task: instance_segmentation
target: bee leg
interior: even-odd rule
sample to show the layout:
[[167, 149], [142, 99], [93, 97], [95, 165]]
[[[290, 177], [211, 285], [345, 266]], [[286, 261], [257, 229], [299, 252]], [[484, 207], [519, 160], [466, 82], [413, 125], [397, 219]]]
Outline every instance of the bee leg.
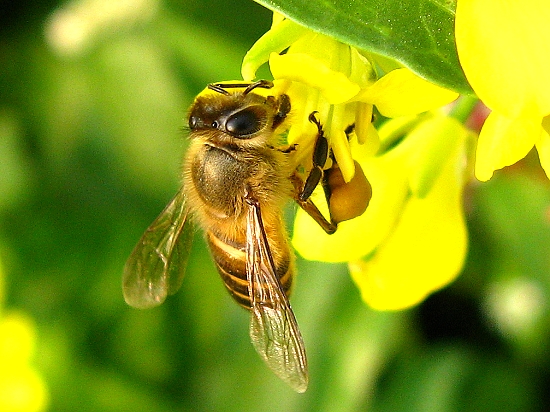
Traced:
[[263, 88], [268, 89], [273, 88], [274, 85], [272, 81], [266, 80], [259, 80], [257, 81], [252, 83], [247, 87], [243, 93], [245, 95], [249, 93], [256, 88]]
[[294, 187], [294, 199], [323, 229], [327, 234], [331, 234], [335, 232], [337, 228], [337, 224], [332, 219], [328, 221], [319, 210], [310, 198], [311, 195], [319, 183], [323, 181], [323, 186], [328, 200], [329, 193], [327, 193], [324, 181], [324, 173], [323, 168], [329, 155], [328, 141], [325, 136], [320, 122], [315, 115], [317, 112], [313, 111], [309, 116], [309, 120], [316, 125], [318, 130], [317, 139], [314, 147], [312, 160], [313, 164], [313, 168], [308, 175], [305, 182], [295, 173], [291, 177]]
[[282, 147], [267, 146], [271, 149], [279, 151], [283, 153], [288, 154], [296, 150], [298, 146], [298, 144], [289, 144], [291, 145], [280, 146]]
[[329, 153], [328, 141], [324, 134], [321, 123], [314, 115], [318, 112], [313, 111], [309, 116], [309, 120], [317, 126], [318, 132], [313, 152], [313, 167], [306, 179], [306, 181], [299, 195], [299, 199], [302, 201], [306, 201], [323, 178], [323, 168], [327, 160]]
[[289, 97], [285, 94], [281, 94], [278, 99], [276, 103], [278, 107], [277, 112], [273, 120], [272, 129], [276, 129], [286, 118], [288, 114], [291, 110], [291, 105]]
[[303, 200], [301, 198], [302, 189], [304, 185], [303, 181], [296, 173], [291, 176], [291, 180], [293, 184], [295, 189], [294, 194], [294, 199], [302, 209], [308, 213], [321, 227], [327, 234], [333, 234], [337, 228], [337, 224], [332, 221], [328, 221], [323, 215], [317, 207], [310, 198]]
[[355, 130], [355, 123], [354, 123], [350, 125], [344, 131], [347, 137], [348, 141], [349, 141], [351, 136], [350, 136]]

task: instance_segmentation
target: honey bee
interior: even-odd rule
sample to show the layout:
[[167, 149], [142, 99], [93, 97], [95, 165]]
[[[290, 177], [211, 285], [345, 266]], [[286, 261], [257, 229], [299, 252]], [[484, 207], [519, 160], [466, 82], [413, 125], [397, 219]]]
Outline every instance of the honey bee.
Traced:
[[189, 113], [190, 144], [184, 163], [182, 188], [145, 232], [132, 252], [124, 268], [123, 290], [126, 303], [137, 308], [149, 308], [161, 304], [167, 296], [176, 292], [182, 284], [195, 224], [202, 227], [216, 267], [227, 289], [235, 301], [251, 312], [250, 335], [254, 348], [270, 368], [296, 391], [304, 393], [308, 384], [308, 368], [304, 343], [294, 314], [288, 299], [295, 271], [294, 260], [282, 216], [282, 207], [290, 196], [329, 233], [335, 232], [338, 221], [326, 220], [309, 197], [320, 181], [329, 189], [331, 185], [323, 176], [323, 168], [329, 154], [328, 142], [314, 112], [309, 119], [317, 125], [318, 134], [313, 155], [313, 167], [304, 183], [289, 160], [296, 146], [280, 147], [280, 134], [287, 130], [291, 103], [288, 95], [271, 93], [273, 82], [262, 80], [253, 83], [212, 83], [194, 100]]

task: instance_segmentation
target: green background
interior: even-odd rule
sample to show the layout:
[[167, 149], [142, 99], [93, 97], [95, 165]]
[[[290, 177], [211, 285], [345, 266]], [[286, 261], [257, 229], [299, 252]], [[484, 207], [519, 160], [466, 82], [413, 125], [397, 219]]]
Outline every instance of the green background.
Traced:
[[126, 306], [121, 294], [122, 265], [142, 233], [178, 189], [181, 158], [185, 149], [185, 113], [194, 96], [209, 82], [239, 78], [241, 59], [256, 39], [270, 27], [270, 12], [251, 1], [164, 1], [153, 18], [139, 23], [114, 25], [99, 32], [87, 49], [76, 55], [60, 56], [45, 42], [45, 24], [58, 5], [55, 1], [2, 2], [0, 17], [0, 254], [6, 286], [5, 310], [22, 309], [36, 321], [38, 340], [33, 362], [50, 388], [50, 411], [470, 411], [543, 411], [549, 406], [550, 380], [548, 355], [550, 276], [550, 186], [532, 154], [519, 165], [499, 173], [488, 184], [471, 183], [464, 199], [471, 239], [468, 260], [460, 280], [411, 311], [379, 313], [364, 305], [344, 266], [298, 260], [298, 277], [292, 303], [306, 343], [310, 365], [310, 387], [304, 395], [294, 393], [264, 366], [248, 339], [248, 315], [231, 300], [218, 277], [201, 237], [196, 236], [183, 289], [159, 308], [141, 312]]

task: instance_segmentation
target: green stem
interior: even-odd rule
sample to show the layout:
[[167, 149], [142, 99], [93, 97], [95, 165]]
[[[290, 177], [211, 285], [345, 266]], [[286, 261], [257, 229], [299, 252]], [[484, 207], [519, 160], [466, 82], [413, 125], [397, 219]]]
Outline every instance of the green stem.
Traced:
[[477, 98], [469, 96], [462, 95], [458, 100], [456, 105], [453, 108], [449, 114], [449, 116], [454, 118], [458, 120], [462, 123], [465, 123], [468, 118], [469, 118], [475, 107], [479, 101]]

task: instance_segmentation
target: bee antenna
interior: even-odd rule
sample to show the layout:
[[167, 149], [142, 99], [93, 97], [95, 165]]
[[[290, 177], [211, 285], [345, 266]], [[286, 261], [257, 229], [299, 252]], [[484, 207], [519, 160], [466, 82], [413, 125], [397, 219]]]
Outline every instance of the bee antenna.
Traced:
[[228, 95], [230, 94], [226, 89], [241, 88], [247, 87], [243, 90], [243, 95], [246, 95], [252, 91], [257, 88], [262, 88], [269, 89], [273, 87], [273, 83], [268, 80], [259, 80], [252, 83], [214, 83], [208, 84], [207, 88], [224, 95]]
[[208, 84], [208, 89], [209, 89], [224, 95], [229, 95], [230, 93], [226, 90], [225, 90], [227, 87], [227, 85], [221, 84], [216, 84], [212, 83], [214, 84]]
[[269, 89], [273, 87], [273, 82], [272, 82], [268, 80], [259, 80], [253, 83], [252, 83], [244, 90], [243, 94], [245, 95], [249, 93], [256, 88], [262, 88]]

